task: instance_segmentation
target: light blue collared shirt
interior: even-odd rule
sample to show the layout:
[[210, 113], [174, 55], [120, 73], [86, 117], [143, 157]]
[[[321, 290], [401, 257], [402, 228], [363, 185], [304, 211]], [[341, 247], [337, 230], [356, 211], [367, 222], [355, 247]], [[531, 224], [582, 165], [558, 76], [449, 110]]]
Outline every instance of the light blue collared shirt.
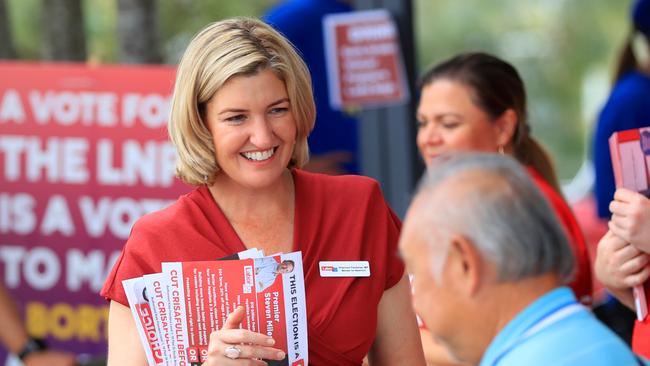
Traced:
[[[576, 308], [577, 302], [575, 296], [569, 288], [561, 287], [547, 293], [527, 307], [508, 323], [492, 341], [480, 362], [480, 366], [576, 366], [580, 365], [591, 366], [638, 366], [639, 364], [629, 347], [616, 335], [600, 322], [585, 308]], [[530, 329], [545, 324], [532, 334]]]

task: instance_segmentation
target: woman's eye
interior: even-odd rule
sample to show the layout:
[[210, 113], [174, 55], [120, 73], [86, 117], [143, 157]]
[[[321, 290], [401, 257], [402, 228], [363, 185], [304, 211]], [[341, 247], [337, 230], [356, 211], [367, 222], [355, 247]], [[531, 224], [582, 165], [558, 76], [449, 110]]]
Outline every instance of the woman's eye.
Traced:
[[453, 129], [459, 126], [461, 124], [457, 121], [443, 121], [441, 124], [442, 127], [446, 129]]
[[225, 119], [225, 121], [235, 123], [243, 122], [246, 118], [246, 116], [242, 114], [238, 115], [231, 116]]
[[274, 115], [280, 115], [287, 112], [288, 110], [288, 108], [286, 107], [277, 107], [270, 110], [270, 113]]
[[427, 121], [417, 120], [416, 122], [416, 126], [418, 129], [423, 128], [427, 125]]

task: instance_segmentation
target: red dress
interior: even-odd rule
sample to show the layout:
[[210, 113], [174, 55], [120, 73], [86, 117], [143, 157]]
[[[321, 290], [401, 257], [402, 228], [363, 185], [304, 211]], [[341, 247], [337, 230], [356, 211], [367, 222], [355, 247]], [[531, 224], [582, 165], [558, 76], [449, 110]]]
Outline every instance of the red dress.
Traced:
[[[311, 365], [360, 365], [374, 341], [377, 322], [377, 308], [384, 291], [397, 283], [403, 275], [404, 265], [397, 255], [397, 243], [401, 223], [384, 200], [378, 184], [373, 179], [357, 176], [329, 176], [310, 173], [295, 169], [293, 173], [295, 188], [294, 250], [302, 250], [305, 281], [309, 344], [309, 360]], [[143, 217], [135, 224], [120, 256], [100, 293], [106, 298], [128, 306], [125, 294], [121, 284], [122, 280], [161, 271], [161, 261], [191, 261], [216, 259], [247, 249], [213, 199], [207, 187], [203, 186], [183, 196], [170, 207]], [[370, 264], [371, 276], [367, 278], [320, 278], [318, 262], [332, 260], [367, 260]]]
[[591, 305], [592, 297], [592, 278], [591, 263], [584, 235], [570, 207], [557, 191], [543, 179], [541, 175], [531, 167], [528, 167], [528, 171], [539, 189], [544, 195], [554, 209], [558, 218], [565, 229], [576, 258], [576, 271], [574, 281], [569, 284], [575, 294], [577, 299], [586, 305]]

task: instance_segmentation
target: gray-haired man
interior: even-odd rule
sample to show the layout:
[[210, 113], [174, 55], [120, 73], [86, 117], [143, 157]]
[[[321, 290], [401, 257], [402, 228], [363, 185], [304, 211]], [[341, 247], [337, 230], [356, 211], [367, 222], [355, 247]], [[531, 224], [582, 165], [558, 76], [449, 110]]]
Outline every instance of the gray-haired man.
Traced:
[[563, 285], [572, 277], [574, 262], [573, 254], [553, 211], [521, 166], [512, 159], [500, 155], [478, 154], [442, 156], [430, 167], [410, 208], [404, 224], [400, 245], [410, 273], [414, 275], [414, 306], [431, 333], [460, 362], [480, 366], [591, 365], [641, 365], [627, 346], [577, 302], [571, 290]]

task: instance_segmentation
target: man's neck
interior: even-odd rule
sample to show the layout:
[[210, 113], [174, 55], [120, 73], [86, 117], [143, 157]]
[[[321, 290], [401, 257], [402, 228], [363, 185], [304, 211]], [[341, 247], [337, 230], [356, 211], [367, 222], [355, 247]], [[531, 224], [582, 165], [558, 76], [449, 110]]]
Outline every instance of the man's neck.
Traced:
[[513, 319], [527, 307], [544, 295], [561, 285], [555, 274], [545, 274], [543, 275], [514, 282], [499, 283], [497, 292], [499, 293], [498, 300], [501, 305], [497, 320], [495, 324], [495, 336]]
[[483, 298], [479, 300], [483, 309], [483, 314], [492, 314], [485, 317], [485, 331], [476, 344], [480, 350], [470, 362], [472, 364], [479, 364], [482, 356], [492, 342], [497, 336], [506, 326], [512, 320], [527, 307], [549, 292], [562, 285], [555, 274], [546, 274], [544, 275], [513, 282], [506, 282], [493, 285], [486, 289]]

